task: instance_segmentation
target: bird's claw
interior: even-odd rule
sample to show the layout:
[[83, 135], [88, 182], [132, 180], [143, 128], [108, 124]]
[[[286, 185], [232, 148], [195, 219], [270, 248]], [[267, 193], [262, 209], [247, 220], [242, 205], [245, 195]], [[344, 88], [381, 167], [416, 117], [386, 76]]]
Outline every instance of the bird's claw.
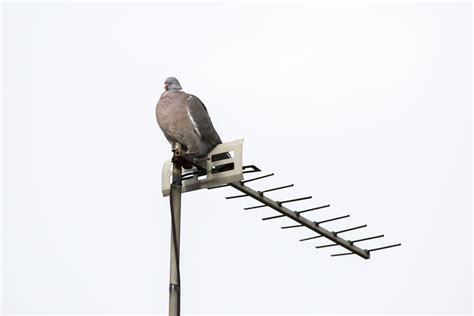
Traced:
[[172, 161], [173, 163], [177, 163], [184, 167], [186, 169], [190, 169], [194, 166], [200, 170], [204, 170], [206, 169], [201, 166], [200, 167], [200, 163], [208, 159], [208, 158], [199, 159], [194, 157], [193, 156], [200, 153], [197, 151], [191, 152], [187, 151], [183, 151], [179, 145], [178, 143], [172, 150], [173, 154]]

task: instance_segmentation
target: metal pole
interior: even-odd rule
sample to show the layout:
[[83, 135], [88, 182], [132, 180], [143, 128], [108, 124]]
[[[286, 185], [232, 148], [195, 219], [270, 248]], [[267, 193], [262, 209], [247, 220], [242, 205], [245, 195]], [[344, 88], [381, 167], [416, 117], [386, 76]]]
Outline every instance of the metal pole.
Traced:
[[180, 316], [180, 275], [179, 262], [180, 240], [181, 201], [182, 175], [181, 164], [174, 162], [173, 165], [173, 173], [170, 194], [171, 222], [171, 242], [170, 265], [170, 274], [169, 297], [169, 316]]

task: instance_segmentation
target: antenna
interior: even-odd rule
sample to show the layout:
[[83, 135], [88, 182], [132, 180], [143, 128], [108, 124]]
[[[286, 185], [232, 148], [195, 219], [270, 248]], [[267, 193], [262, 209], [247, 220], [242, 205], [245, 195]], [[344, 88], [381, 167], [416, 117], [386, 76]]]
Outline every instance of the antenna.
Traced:
[[[206, 158], [199, 161], [191, 161], [184, 157], [173, 156], [173, 160], [165, 162], [162, 171], [162, 195], [170, 197], [171, 221], [172, 219], [171, 242], [170, 287], [169, 315], [180, 315], [180, 284], [179, 261], [180, 214], [181, 200], [181, 193], [202, 189], [216, 189], [229, 186], [237, 190], [240, 194], [226, 197], [226, 199], [235, 199], [249, 197], [259, 202], [261, 204], [245, 207], [244, 210], [250, 212], [255, 209], [269, 207], [280, 214], [262, 218], [263, 221], [273, 220], [285, 217], [295, 221], [294, 225], [281, 226], [282, 230], [301, 228], [309, 229], [318, 235], [303, 238], [298, 241], [304, 242], [321, 238], [325, 238], [333, 243], [315, 246], [316, 249], [340, 246], [349, 252], [331, 254], [332, 257], [355, 255], [368, 260], [372, 252], [400, 246], [401, 243], [387, 245], [369, 249], [358, 247], [359, 243], [369, 240], [384, 238], [384, 235], [379, 235], [350, 240], [344, 238], [344, 234], [350, 231], [363, 230], [367, 225], [355, 226], [336, 231], [324, 228], [321, 224], [346, 219], [351, 215], [346, 215], [315, 221], [310, 220], [302, 215], [311, 212], [321, 212], [330, 207], [330, 204], [315, 206], [309, 209], [293, 210], [286, 206], [299, 201], [312, 199], [312, 196], [307, 196], [278, 201], [269, 198], [265, 193], [292, 188], [295, 184], [282, 185], [260, 191], [255, 190], [248, 186], [249, 183], [274, 176], [274, 173], [265, 174], [260, 176], [244, 179], [244, 174], [261, 172], [261, 169], [253, 165], [242, 166], [242, 155], [243, 139], [218, 145], [210, 152]], [[184, 158], [186, 165], [192, 164], [193, 168], [182, 171], [181, 162]], [[217, 159], [218, 154], [230, 153], [230, 158]]]

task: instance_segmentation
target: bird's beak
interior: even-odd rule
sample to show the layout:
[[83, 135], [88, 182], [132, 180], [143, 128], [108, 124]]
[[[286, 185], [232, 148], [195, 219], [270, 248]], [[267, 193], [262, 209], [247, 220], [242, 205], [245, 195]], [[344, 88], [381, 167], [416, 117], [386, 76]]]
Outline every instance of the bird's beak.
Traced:
[[167, 90], [169, 85], [170, 84], [164, 84], [164, 90]]

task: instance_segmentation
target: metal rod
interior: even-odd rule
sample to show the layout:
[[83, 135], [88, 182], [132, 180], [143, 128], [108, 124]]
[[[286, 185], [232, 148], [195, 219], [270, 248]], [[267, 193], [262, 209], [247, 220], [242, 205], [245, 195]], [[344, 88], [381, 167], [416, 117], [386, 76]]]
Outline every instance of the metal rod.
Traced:
[[173, 165], [173, 173], [170, 194], [171, 222], [171, 236], [170, 259], [170, 273], [169, 296], [169, 316], [180, 316], [180, 270], [179, 266], [180, 238], [181, 207], [181, 197], [182, 181], [181, 177], [182, 173], [181, 165], [175, 162]]
[[[354, 243], [357, 242], [367, 240], [378, 238], [384, 237], [382, 236], [384, 235], [380, 235], [376, 236], [364, 238], [359, 239], [355, 240], [350, 240], [348, 241]], [[328, 244], [330, 245], [326, 245], [316, 246], [316, 248], [323, 248], [337, 246], [337, 244]], [[335, 233], [341, 233], [341, 231], [337, 232]], [[362, 228], [361, 226], [360, 228]], [[346, 229], [345, 231], [347, 231]]]
[[338, 236], [332, 232], [318, 225], [302, 216], [300, 216], [295, 212], [291, 210], [271, 199], [248, 187], [241, 181], [235, 182], [228, 184], [231, 186], [245, 194], [246, 194], [286, 216], [298, 223], [334, 242], [365, 259], [370, 259], [370, 254], [369, 252], [354, 245], [348, 241]]
[[224, 197], [227, 199], [232, 199], [245, 197], [248, 195], [243, 194], [245, 195], [239, 195]]
[[293, 184], [289, 184], [291, 185], [282, 186], [274, 188], [261, 191], [260, 192], [264, 193], [278, 190], [287, 188], [292, 187], [295, 185]]
[[[324, 208], [330, 207], [329, 203], [328, 205], [321, 206], [308, 209], [301, 211], [296, 211], [295, 213], [297, 216], [302, 213], [307, 212]], [[267, 220], [279, 218], [287, 216], [285, 215], [277, 215], [275, 216], [274, 216], [262, 218], [262, 220]]]
[[303, 227], [304, 225], [298, 224], [299, 225], [284, 226], [280, 228], [282, 229], [295, 228], [299, 227]]
[[[401, 246], [401, 243], [397, 244], [381, 247], [367, 250], [367, 252], [370, 252], [385, 249], [394, 247]], [[330, 256], [338, 256], [351, 255], [355, 253], [341, 253], [339, 254], [333, 254]]]
[[313, 239], [316, 239], [324, 236], [320, 235], [317, 235], [319, 236], [315, 236], [301, 239], [298, 241], [305, 241]]
[[242, 184], [253, 181], [261, 179], [275, 175], [273, 174], [275, 173], [270, 173], [272, 174], [269, 174], [262, 176], [246, 180], [241, 181]]
[[317, 246], [314, 247], [316, 248], [323, 248], [335, 246], [339, 246], [335, 243], [333, 244], [329, 244]]
[[297, 198], [283, 201], [279, 201], [278, 203], [283, 204], [293, 202], [304, 200], [310, 199], [313, 197], [311, 196], [306, 196], [308, 197]]
[[380, 238], [384, 237], [384, 235], [379, 235], [377, 236], [369, 237], [356, 240], [351, 241], [352, 243], [364, 241], [373, 239]]
[[[294, 199], [283, 201], [278, 201], [275, 203], [281, 204], [293, 202], [304, 200], [307, 200], [313, 198], [310, 196], [305, 196], [305, 197]], [[264, 207], [268, 205], [256, 205], [258, 206], [253, 206], [244, 208], [244, 210], [250, 210], [256, 208]], [[242, 195], [237, 195], [233, 197], [229, 197], [231, 198], [238, 197], [243, 197], [248, 195], [246, 194]], [[264, 192], [260, 191], [258, 191], [262, 193]]]
[[336, 254], [332, 254], [330, 255], [334, 257], [339, 256], [352, 255], [355, 253], [350, 252], [348, 253], [342, 253]]
[[262, 220], [267, 220], [279, 218], [287, 216], [285, 215], [276, 215], [274, 216], [262, 218]]
[[330, 207], [329, 203], [328, 205], [321, 206], [308, 209], [300, 211], [297, 211], [298, 215], [299, 214], [311, 211], [320, 209]]
[[[257, 166], [253, 165], [244, 165], [246, 166], [242, 166], [243, 172], [241, 173], [250, 173], [259, 172], [261, 171]], [[253, 169], [251, 170], [246, 170], [248, 169]]]
[[397, 244], [381, 247], [367, 250], [370, 252], [380, 250], [394, 247], [401, 246], [401, 243]]
[[248, 207], [244, 208], [244, 210], [248, 210], [253, 209], [266, 207], [268, 205], [260, 205], [256, 206]]
[[337, 220], [345, 218], [350, 217], [350, 215], [346, 215], [338, 217], [337, 217], [321, 221], [317, 221], [318, 224], [324, 223]]
[[367, 225], [362, 225], [360, 226], [354, 227], [338, 231], [334, 232], [337, 234], [350, 231], [363, 228], [367, 227]]
[[[300, 211], [295, 212], [296, 216], [300, 215], [299, 214], [308, 212], [322, 209], [330, 206], [328, 203], [327, 205], [319, 206], [311, 208], [306, 210]], [[266, 217], [262, 218], [263, 221], [270, 220], [268, 219], [273, 219], [287, 216], [285, 215], [276, 215], [274, 216]], [[263, 190], [262, 192], [264, 192]]]

